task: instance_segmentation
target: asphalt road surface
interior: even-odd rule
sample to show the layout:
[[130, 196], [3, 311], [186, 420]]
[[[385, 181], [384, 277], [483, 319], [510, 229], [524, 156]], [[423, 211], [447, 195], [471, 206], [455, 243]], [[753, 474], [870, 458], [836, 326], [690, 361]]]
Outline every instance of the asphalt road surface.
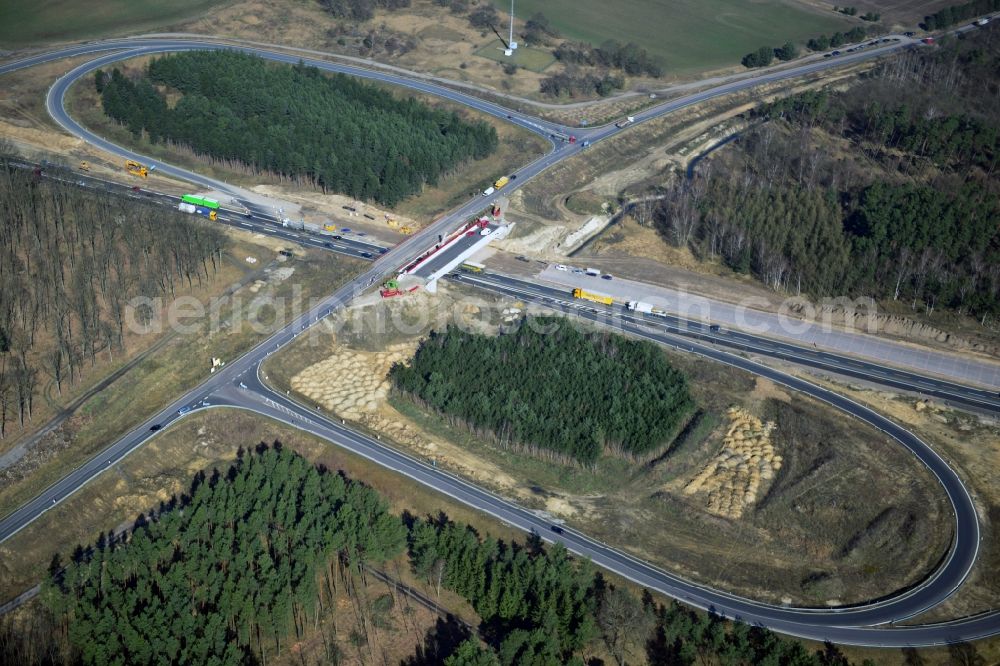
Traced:
[[[484, 207], [480, 197], [474, 198], [381, 256], [367, 270], [240, 358], [233, 361], [202, 383], [0, 522], [0, 540], [5, 540], [139, 446], [186, 413], [219, 405], [247, 408], [280, 419], [314, 433], [521, 528], [534, 531], [638, 583], [700, 607], [797, 636], [843, 643], [886, 646], [925, 645], [980, 638], [1000, 632], [1000, 618], [995, 613], [949, 624], [887, 629], [878, 626], [908, 619], [948, 598], [963, 582], [975, 561], [981, 536], [973, 502], [958, 476], [930, 447], [903, 428], [844, 397], [743, 358], [687, 339], [680, 340], [658, 328], [624, 319], [621, 324], [635, 334], [740, 367], [827, 402], [883, 431], [917, 456], [939, 480], [952, 503], [956, 518], [954, 540], [944, 561], [924, 582], [883, 600], [852, 608], [787, 608], [758, 603], [689, 583], [567, 528], [558, 533], [535, 514], [332, 421], [268, 389], [258, 377], [261, 362], [399, 266], [405, 265], [432, 244], [427, 240], [450, 231]], [[76, 78], [124, 57], [169, 51], [219, 47], [211, 43], [176, 40], [150, 40], [137, 49], [135, 40], [78, 47], [32, 58], [30, 63], [124, 47], [129, 51], [107, 55], [77, 68], [54, 84], [47, 101], [50, 113], [66, 130], [115, 154], [156, 166], [168, 175], [238, 195], [236, 189], [114, 146], [77, 125], [65, 112], [62, 101], [66, 88]], [[790, 78], [888, 53], [909, 44], [895, 42], [879, 47], [744, 79], [663, 103], [636, 115], [639, 123], [712, 98], [768, 82]], [[395, 75], [326, 62], [306, 61], [324, 70], [344, 72], [406, 86], [461, 102], [547, 135], [570, 131], [444, 87]], [[555, 141], [553, 151], [518, 171], [518, 186], [583, 146]], [[595, 142], [621, 131], [611, 125], [582, 131], [572, 130], [580, 139]], [[298, 62], [301, 58], [258, 49], [240, 48], [281, 62]], [[24, 61], [0, 67], [0, 74], [24, 66]], [[585, 318], [599, 313], [580, 311]]]

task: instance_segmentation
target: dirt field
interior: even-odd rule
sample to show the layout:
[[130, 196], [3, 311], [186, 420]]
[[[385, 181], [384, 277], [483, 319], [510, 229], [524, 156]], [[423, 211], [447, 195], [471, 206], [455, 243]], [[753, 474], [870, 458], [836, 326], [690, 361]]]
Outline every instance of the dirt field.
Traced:
[[994, 574], [1000, 567], [1000, 488], [997, 471], [1000, 467], [1000, 422], [995, 418], [980, 418], [930, 401], [918, 400], [887, 391], [872, 389], [841, 381], [832, 381], [801, 373], [814, 381], [820, 381], [905, 425], [941, 453], [968, 483], [977, 505], [983, 537], [978, 563], [970, 578], [957, 594], [933, 611], [914, 620], [919, 623], [969, 615], [1000, 606], [1000, 583]]
[[861, 14], [870, 11], [879, 12], [882, 16], [882, 24], [889, 27], [899, 26], [912, 29], [926, 16], [946, 7], [957, 4], [951, 0], [866, 0], [861, 4], [856, 5]]
[[[524, 305], [509, 301], [466, 301], [466, 292], [444, 285], [438, 298], [399, 299], [352, 307], [341, 330], [289, 348], [270, 359], [266, 372], [275, 387], [291, 390], [308, 404], [317, 404], [442, 467], [476, 480], [603, 540], [626, 545], [632, 552], [688, 577], [762, 599], [816, 604], [857, 601], [886, 593], [920, 577], [941, 555], [949, 538], [948, 515], [941, 492], [916, 461], [883, 438], [822, 407], [739, 372], [677, 354], [670, 359], [689, 376], [701, 411], [666, 458], [640, 470], [617, 460], [603, 459], [594, 470], [559, 466], [492, 448], [403, 401], [393, 400], [384, 377], [391, 362], [405, 356], [422, 334], [457, 313], [465, 324], [485, 328]], [[733, 472], [718, 473], [723, 452]], [[699, 481], [710, 492], [684, 492]]]

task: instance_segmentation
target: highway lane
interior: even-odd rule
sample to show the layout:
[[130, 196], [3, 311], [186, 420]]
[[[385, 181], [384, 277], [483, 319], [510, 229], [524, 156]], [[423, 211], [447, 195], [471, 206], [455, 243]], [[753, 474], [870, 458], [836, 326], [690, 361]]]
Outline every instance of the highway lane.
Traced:
[[[306, 314], [240, 359], [232, 363], [182, 399], [177, 401], [158, 415], [162, 421], [169, 423], [178, 415], [170, 410], [179, 406], [195, 406], [241, 377], [245, 377], [270, 352], [281, 347], [322, 317], [326, 316], [356, 294], [375, 282], [383, 272], [382, 266], [386, 267], [402, 265], [409, 256], [421, 251], [426, 238], [459, 222], [482, 207], [482, 202], [473, 199], [424, 230], [420, 237], [412, 237], [389, 252], [384, 258]], [[938, 570], [935, 578], [926, 585], [906, 593], [895, 602], [887, 601], [864, 609], [852, 611], [852, 623], [860, 617], [867, 621], [877, 622], [883, 616], [893, 620], [906, 617], [934, 597], [945, 598], [954, 590], [947, 585], [957, 579], [959, 583], [965, 576], [957, 576], [962, 564], [968, 560], [970, 549], [958, 547], [968, 539], [968, 526], [960, 518], [956, 525], [956, 547], [944, 568]], [[755, 617], [779, 630], [802, 636], [802, 630], [811, 631], [816, 638], [821, 634], [846, 642], [872, 640], [885, 641], [884, 632], [869, 629], [833, 626], [842, 621], [833, 618], [844, 618], [844, 611], [834, 612], [819, 609], [806, 611], [786, 609], [770, 610], [749, 602], [748, 613], [740, 615], [751, 622]], [[851, 60], [859, 60], [881, 54], [877, 50], [858, 53], [854, 58], [836, 60], [830, 59], [799, 68], [797, 72], [782, 75], [778, 73], [741, 82], [732, 86], [721, 86], [726, 90], [708, 91], [670, 102], [643, 113], [641, 121], [723, 94], [750, 87], [764, 81], [791, 77], [840, 65]], [[568, 156], [580, 148], [579, 144], [563, 144], [555, 150], [519, 172], [521, 185], [542, 170]], [[87, 473], [86, 465], [68, 478], [58, 482], [38, 499], [57, 502], [82, 484]], [[123, 455], [140, 443], [151, 434], [140, 428], [116, 443], [121, 445], [114, 453]], [[923, 630], [927, 640], [943, 641], [955, 636], [954, 624], [947, 629]], [[31, 511], [12, 521], [4, 520], [0, 525], [0, 538], [6, 538], [10, 529], [17, 528], [18, 521], [31, 520]], [[598, 140], [614, 134], [617, 129], [604, 128], [590, 131], [591, 140]], [[722, 595], [716, 608], [729, 612], [734, 603], [728, 596]], [[854, 639], [831, 635], [834, 630], [857, 632]], [[695, 591], [690, 584], [680, 582], [685, 586], [676, 592]], [[774, 614], [779, 611], [794, 614], [786, 620]], [[132, 154], [114, 146], [112, 152], [128, 156]], [[92, 474], [100, 470], [100, 460], [95, 458], [92, 462], [99, 466], [88, 471]], [[699, 344], [686, 341], [690, 350], [694, 351]], [[49, 506], [43, 502], [41, 508], [35, 507], [35, 515]], [[832, 622], [831, 627], [820, 630], [819, 625]], [[105, 466], [115, 459], [109, 456], [104, 461]], [[973, 523], [979, 532], [973, 509]], [[123, 54], [114, 54], [111, 58], [122, 58]], [[733, 608], [731, 613], [739, 613], [739, 608]], [[658, 115], [652, 113], [656, 109], [662, 109]], [[62, 111], [61, 96], [58, 110]], [[216, 48], [213, 44], [204, 48]], [[971, 556], [974, 562], [975, 550]], [[804, 386], [812, 386], [803, 381]], [[816, 618], [826, 618], [820, 622]], [[960, 503], [955, 506], [961, 510]], [[187, 44], [182, 49], [191, 47]]]

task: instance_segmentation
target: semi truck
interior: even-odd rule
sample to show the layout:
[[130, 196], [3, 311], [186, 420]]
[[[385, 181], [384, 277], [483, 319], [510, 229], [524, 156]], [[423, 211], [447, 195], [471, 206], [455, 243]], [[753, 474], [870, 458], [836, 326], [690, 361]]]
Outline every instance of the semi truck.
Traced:
[[494, 184], [494, 189], [498, 190], [502, 188], [511, 181], [508, 176], [503, 176], [497, 180]]
[[217, 212], [215, 210], [185, 202], [181, 202], [178, 206], [178, 209], [183, 212], [191, 214], [195, 214], [206, 217], [212, 221], [217, 221]]
[[[312, 223], [307, 223], [302, 220], [295, 220], [286, 217], [282, 219], [281, 223], [283, 227], [291, 229], [304, 231], [312, 233], [319, 233], [321, 229], [320, 225]], [[345, 229], [342, 231], [346, 232], [350, 230]]]
[[639, 301], [626, 301], [626, 308], [631, 311], [646, 314], [650, 314], [660, 316], [665, 316], [666, 312], [663, 310], [645, 302]]
[[597, 269], [589, 267], [585, 269], [585, 274], [589, 276], [595, 277], [601, 275], [601, 271]]
[[573, 297], [579, 299], [586, 300], [606, 305], [613, 305], [613, 298], [608, 295], [584, 290], [576, 287], [572, 292]]
[[615, 123], [615, 126], [620, 129], [634, 122], [636, 118], [633, 116], [627, 116], [626, 118], [619, 121]]

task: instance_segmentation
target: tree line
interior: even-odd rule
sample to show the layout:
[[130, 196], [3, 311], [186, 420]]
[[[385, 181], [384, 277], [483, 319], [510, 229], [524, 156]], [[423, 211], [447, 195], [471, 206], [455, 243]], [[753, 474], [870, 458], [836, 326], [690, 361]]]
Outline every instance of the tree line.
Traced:
[[656, 345], [604, 332], [585, 333], [565, 318], [537, 317], [524, 320], [512, 330], [496, 336], [473, 334], [451, 326], [442, 333], [434, 332], [423, 342], [408, 365], [396, 362], [389, 373], [395, 392], [500, 446], [559, 460], [591, 465], [604, 453], [640, 460], [663, 450], [695, 407], [684, 376], [671, 366]]
[[[854, 6], [841, 7], [835, 6], [833, 10], [848, 16], [858, 16], [858, 8]], [[872, 22], [877, 22], [882, 18], [879, 12], [869, 11], [859, 17], [862, 20]]]
[[837, 48], [844, 45], [859, 42], [865, 39], [869, 34], [863, 27], [857, 26], [846, 32], [835, 32], [830, 36], [823, 34], [818, 37], [809, 39], [806, 45], [809, 50], [814, 51], [825, 51], [831, 48]]
[[949, 27], [957, 23], [968, 20], [987, 14], [1000, 11], [1000, 0], [973, 0], [967, 3], [949, 6], [925, 17], [923, 27], [928, 31]]
[[623, 88], [625, 84], [624, 77], [607, 73], [600, 74], [586, 71], [573, 67], [561, 72], [550, 75], [540, 81], [540, 92], [553, 97], [568, 97], [572, 98], [596, 94], [603, 97]]
[[330, 607], [338, 563], [384, 562], [397, 556], [406, 545], [406, 530], [399, 518], [388, 513], [386, 502], [371, 488], [314, 466], [296, 454], [277, 445], [240, 453], [230, 470], [196, 475], [190, 493], [161, 507], [152, 521], [141, 516], [135, 529], [121, 536], [101, 536], [94, 545], [78, 549], [64, 566], [55, 561], [41, 595], [80, 662], [87, 664], [238, 664], [266, 662], [266, 655], [301, 637]]
[[410, 0], [318, 0], [320, 6], [336, 18], [358, 21], [366, 21], [372, 19], [376, 9], [394, 10], [411, 6]]
[[631, 42], [624, 44], [612, 38], [596, 47], [588, 43], [565, 41], [552, 51], [556, 58], [562, 62], [621, 70], [627, 75], [659, 77], [665, 73], [661, 59], [650, 55], [646, 50]]
[[[217, 270], [220, 254], [229, 241], [216, 227], [195, 221], [178, 212], [144, 202], [123, 199], [48, 178], [16, 166], [0, 156], [0, 207], [6, 212], [0, 228], [0, 438], [5, 436], [14, 417], [22, 429], [31, 417], [35, 399], [47, 376], [61, 396], [64, 386], [76, 384], [84, 364], [96, 365], [98, 354], [113, 356], [125, 350], [125, 328], [131, 299], [138, 296], [153, 297], [173, 293], [183, 285], [201, 284]], [[140, 323], [147, 323], [154, 313], [145, 311], [134, 313]]]
[[[745, 55], [741, 60], [741, 64], [748, 68], [754, 68], [767, 66], [771, 64], [775, 58], [781, 61], [789, 61], [799, 56], [799, 48], [790, 41], [779, 47], [771, 47], [763, 46]], [[860, 26], [845, 32], [836, 32], [831, 36], [822, 35], [818, 37], [809, 39], [806, 46], [810, 51], [822, 51], [848, 44], [862, 41], [868, 36], [868, 32]]]
[[[313, 186], [390, 206], [420, 191], [425, 184], [433, 185], [468, 160], [483, 159], [495, 151], [498, 142], [495, 130], [487, 122], [466, 122], [456, 113], [432, 108], [413, 99], [399, 99], [384, 90], [343, 75], [325, 76], [315, 67], [270, 65], [257, 56], [227, 51], [198, 51], [169, 55], [151, 60], [143, 78], [135, 82], [116, 69], [109, 74], [98, 70], [95, 79], [106, 115], [127, 126], [137, 138], [144, 134], [153, 143], [163, 141], [187, 146], [197, 153], [220, 159], [236, 160], [258, 171], [302, 179]], [[183, 93], [172, 109], [154, 84]]]
[[412, 570], [434, 589], [447, 588], [467, 600], [477, 612], [484, 644], [472, 637], [463, 643], [443, 662], [448, 666], [582, 666], [584, 649], [601, 641], [620, 666], [643, 657], [652, 666], [691, 666], [695, 664], [721, 663], [738, 665], [775, 664], [802, 666], [851, 666], [834, 644], [812, 653], [799, 641], [782, 638], [765, 628], [727, 621], [713, 613], [699, 613], [674, 602], [658, 604], [647, 591], [640, 598], [624, 587], [611, 584], [587, 562], [570, 557], [562, 545], [545, 546], [536, 534], [524, 544], [480, 537], [472, 528], [441, 517], [423, 520], [404, 517], [409, 525], [408, 549]]
[[[929, 311], [942, 307], [978, 316], [984, 324], [1000, 313], [1000, 183], [997, 179], [1000, 111], [980, 91], [1000, 86], [1000, 48], [984, 33], [967, 37], [937, 51], [908, 53], [888, 62], [853, 89], [839, 93], [811, 91], [764, 106], [754, 115], [759, 122], [742, 136], [735, 149], [712, 163], [702, 176], [668, 185], [651, 218], [670, 243], [689, 247], [705, 259], [720, 258], [734, 270], [752, 274], [774, 289], [817, 296], [859, 296], [902, 301]], [[838, 159], [815, 147], [815, 132], [821, 131], [848, 146], [849, 159]]]

